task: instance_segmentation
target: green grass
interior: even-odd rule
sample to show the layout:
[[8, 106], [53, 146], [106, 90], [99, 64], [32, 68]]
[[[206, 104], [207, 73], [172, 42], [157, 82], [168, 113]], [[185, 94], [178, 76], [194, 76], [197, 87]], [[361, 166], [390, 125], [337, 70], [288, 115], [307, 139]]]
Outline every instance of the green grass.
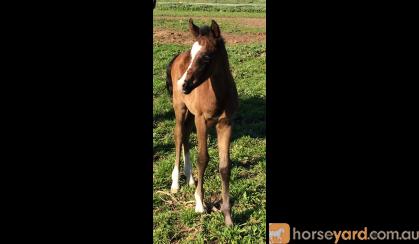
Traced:
[[[254, 242], [263, 242], [265, 237], [265, 144], [265, 45], [252, 45], [239, 45], [228, 48], [232, 70], [239, 91], [241, 108], [236, 118], [231, 149], [231, 157], [233, 166], [231, 178], [231, 196], [234, 200], [233, 217], [237, 225], [231, 229], [225, 229], [222, 214], [218, 212], [200, 215], [194, 213], [194, 204], [168, 203], [171, 198], [163, 194], [154, 193], [154, 240], [170, 240], [177, 233], [185, 229], [174, 238], [180, 240], [217, 240], [223, 242], [227, 240], [240, 240], [245, 239]], [[175, 155], [174, 148], [173, 129], [175, 125], [173, 111], [165, 86], [165, 67], [175, 53], [186, 50], [188, 46], [165, 44], [155, 44], [154, 49], [154, 107], [153, 111], [154, 119], [154, 129], [153, 133], [154, 147], [154, 191], [170, 192], [171, 174]], [[205, 177], [205, 199], [207, 203], [212, 195], [219, 196], [221, 184], [217, 171], [218, 167], [218, 156], [215, 134], [213, 130], [209, 139], [209, 150], [210, 160]], [[193, 201], [193, 189], [186, 186], [184, 177], [180, 181], [181, 189], [175, 196], [178, 202], [184, 202]], [[196, 173], [195, 161], [196, 157], [196, 135], [192, 134], [191, 139], [192, 143], [195, 147], [191, 150], [191, 159]]]
[[243, 4], [266, 4], [266, 0], [159, 0], [158, 2], [174, 2], [193, 3], [224, 3]]
[[[217, 23], [222, 27], [222, 32], [237, 33], [254, 33], [258, 32], [265, 33], [265, 27], [255, 27], [249, 26], [238, 21], [231, 20], [227, 19], [217, 19]], [[188, 23], [189, 17], [184, 17], [182, 18], [171, 19], [163, 18], [154, 18], [153, 22], [154, 28], [166, 28], [178, 31], [182, 31], [187, 32], [188, 30]], [[212, 19], [208, 17], [201, 18], [203, 17], [197, 17], [193, 19], [195, 24], [199, 26], [206, 25], [210, 25]]]
[[[153, 239], [155, 243], [205, 243], [209, 242], [228, 243], [266, 243], [266, 237], [266, 184], [265, 170], [266, 164], [265, 149], [266, 145], [265, 124], [265, 79], [265, 66], [266, 46], [262, 44], [243, 44], [231, 46], [227, 45], [231, 69], [236, 82], [240, 100], [240, 108], [234, 121], [231, 155], [232, 165], [230, 192], [232, 203], [232, 214], [235, 226], [231, 228], [225, 227], [222, 213], [217, 211], [203, 214], [195, 214], [194, 209], [194, 189], [187, 185], [182, 171], [180, 181], [180, 190], [175, 194], [170, 194], [171, 176], [175, 157], [173, 131], [175, 125], [173, 109], [165, 85], [165, 72], [166, 66], [175, 54], [190, 48], [184, 45], [155, 43], [153, 51], [154, 55], [153, 80], [153, 147], [154, 151], [153, 174]], [[218, 154], [215, 131], [211, 129], [209, 137], [208, 148], [210, 159], [205, 175], [204, 187], [205, 191], [204, 201], [207, 205], [220, 200], [221, 182], [218, 170]], [[197, 172], [196, 166], [197, 152], [196, 133], [191, 135], [191, 159], [193, 166], [195, 181]], [[177, 26], [163, 25], [160, 27], [172, 29]], [[226, 23], [231, 25], [235, 23]]]
[[263, 12], [224, 12], [222, 11], [218, 12], [196, 11], [191, 11], [185, 10], [181, 11], [175, 10], [170, 9], [162, 10], [156, 7], [154, 11], [154, 15], [159, 16], [177, 16], [198, 17], [214, 17], [212, 18], [219, 17], [239, 17], [254, 18], [258, 18], [265, 17], [267, 13]]
[[[181, 3], [169, 3], [167, 4], [157, 4], [157, 5], [153, 12], [155, 16], [172, 16], [195, 17], [236, 17], [259, 18], [264, 18], [266, 15], [266, 6], [262, 5], [256, 6], [248, 6], [244, 5], [240, 6], [226, 6], [200, 5], [196, 5]], [[240, 3], [245, 3], [244, 1]]]
[[229, 12], [227, 13], [236, 12], [250, 12], [261, 13], [266, 12], [266, 5], [201, 5], [182, 3], [169, 3], [165, 4], [157, 4], [156, 9], [163, 10], [170, 10], [174, 9], [182, 11], [196, 11], [217, 12]]

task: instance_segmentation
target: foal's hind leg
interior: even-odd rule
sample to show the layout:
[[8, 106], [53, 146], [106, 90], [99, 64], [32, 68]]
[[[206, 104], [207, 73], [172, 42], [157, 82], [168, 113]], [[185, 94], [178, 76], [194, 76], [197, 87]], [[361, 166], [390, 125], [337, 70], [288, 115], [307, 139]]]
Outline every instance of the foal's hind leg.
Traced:
[[182, 146], [184, 131], [184, 124], [186, 112], [187, 111], [185, 106], [179, 106], [175, 106], [176, 125], [174, 130], [175, 144], [176, 155], [174, 168], [172, 172], [172, 180], [171, 191], [172, 193], [176, 193], [178, 191], [179, 187], [179, 167], [180, 157]]
[[231, 138], [232, 128], [229, 120], [224, 118], [219, 121], [216, 126], [217, 133], [217, 137], [219, 153], [219, 169], [222, 182], [222, 198], [223, 202], [220, 210], [224, 213], [225, 224], [229, 226], [233, 225], [233, 220], [232, 222], [231, 214], [229, 194], [230, 163], [229, 148]]
[[184, 124], [183, 148], [184, 169], [184, 173], [186, 177], [186, 182], [191, 186], [195, 186], [195, 182], [192, 175], [192, 165], [190, 159], [190, 148], [189, 137], [192, 131], [193, 127], [194, 119], [194, 115], [192, 114], [188, 111], [186, 117]]
[[204, 206], [205, 206], [203, 201], [204, 197], [203, 182], [204, 173], [208, 163], [209, 159], [208, 151], [207, 146], [207, 127], [206, 122], [203, 116], [195, 116], [195, 123], [197, 131], [198, 147], [198, 160], [197, 164], [198, 168], [198, 181], [197, 186], [195, 192], [195, 199], [196, 201], [195, 212], [201, 213], [205, 211]]

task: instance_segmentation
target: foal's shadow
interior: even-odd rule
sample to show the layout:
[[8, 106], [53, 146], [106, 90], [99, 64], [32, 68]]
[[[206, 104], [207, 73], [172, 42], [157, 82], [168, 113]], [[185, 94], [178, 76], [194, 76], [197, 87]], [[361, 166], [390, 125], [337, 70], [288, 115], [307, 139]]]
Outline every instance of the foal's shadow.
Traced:
[[[252, 138], [266, 138], [265, 128], [266, 130], [266, 101], [264, 98], [256, 97], [246, 97], [239, 100], [239, 108], [233, 120], [233, 128], [232, 143], [240, 138], [248, 136]], [[255, 209], [248, 209], [243, 212], [232, 214], [233, 222], [237, 225], [247, 222]], [[211, 197], [210, 201], [205, 203], [207, 206], [207, 213], [220, 212], [221, 202], [221, 195], [217, 194], [217, 197]], [[248, 170], [263, 159], [259, 157], [248, 161], [240, 161], [232, 160], [232, 167], [242, 167]], [[173, 108], [172, 110], [154, 116], [153, 120], [154, 124], [162, 121], [175, 119]], [[156, 145], [153, 150], [157, 152], [161, 150], [168, 150], [175, 145], [173, 144], [166, 145]], [[214, 127], [209, 132], [211, 140], [216, 140], [217, 136]], [[236, 201], [233, 196], [230, 196], [230, 203], [233, 210]], [[195, 127], [193, 132], [196, 133]], [[157, 158], [160, 155], [156, 155]]]
[[[252, 138], [265, 138], [266, 119], [266, 102], [265, 98], [255, 97], [249, 97], [240, 99], [239, 104], [239, 109], [236, 113], [233, 119], [233, 130], [232, 141], [236, 140], [244, 136], [249, 136]], [[156, 124], [159, 122], [166, 120], [174, 120], [175, 117], [173, 109], [168, 111], [161, 114], [158, 114], [153, 117], [153, 123]], [[212, 128], [209, 133], [211, 138], [216, 138], [216, 134], [214, 128]], [[195, 127], [193, 132], [196, 132]]]
[[[235, 225], [239, 225], [248, 222], [252, 214], [256, 210], [253, 208], [249, 209], [247, 209], [241, 212], [232, 214], [233, 221]], [[218, 213], [222, 214], [221, 209], [222, 200], [219, 196], [219, 198], [213, 199], [212, 198], [210, 202], [205, 203], [207, 207], [207, 213], [210, 214], [214, 212], [220, 212]], [[230, 201], [231, 209], [234, 209], [234, 206], [235, 202], [233, 198], [230, 198]]]
[[250, 97], [248, 98], [240, 99], [239, 104], [239, 109], [234, 117], [233, 122], [233, 130], [232, 141], [233, 141], [244, 136], [249, 136], [252, 138], [265, 138], [266, 118], [266, 102], [265, 98], [255, 97]]
[[[254, 138], [265, 138], [266, 118], [266, 102], [265, 98], [255, 97], [250, 97], [246, 98], [239, 99], [239, 109], [235, 114], [233, 118], [233, 127], [232, 142], [242, 137], [247, 136]], [[217, 138], [216, 133], [213, 127], [209, 132], [210, 138], [215, 139]]]
[[254, 208], [249, 208], [251, 209], [246, 209], [245, 211], [238, 213], [233, 214], [232, 217], [235, 224], [238, 225], [248, 222], [253, 212], [254, 214], [255, 210]]
[[173, 109], [170, 109], [170, 110], [163, 113], [159, 114], [153, 116], [153, 124], [158, 124], [156, 123], [162, 121], [167, 120], [173, 120], [175, 119], [175, 115]]

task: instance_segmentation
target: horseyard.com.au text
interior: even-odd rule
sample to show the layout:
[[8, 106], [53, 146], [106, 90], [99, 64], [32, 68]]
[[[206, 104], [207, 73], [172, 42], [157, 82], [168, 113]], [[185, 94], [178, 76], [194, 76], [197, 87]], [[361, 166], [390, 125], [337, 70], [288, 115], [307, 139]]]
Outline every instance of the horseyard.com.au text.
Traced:
[[407, 230], [403, 231], [395, 230], [373, 230], [369, 231], [367, 226], [362, 229], [354, 230], [329, 230], [325, 231], [319, 230], [300, 230], [295, 227], [291, 230], [289, 225], [285, 223], [271, 223], [269, 226], [269, 243], [287, 243], [291, 240], [328, 240], [332, 241], [336, 244], [341, 241], [352, 240], [419, 240], [419, 231]]

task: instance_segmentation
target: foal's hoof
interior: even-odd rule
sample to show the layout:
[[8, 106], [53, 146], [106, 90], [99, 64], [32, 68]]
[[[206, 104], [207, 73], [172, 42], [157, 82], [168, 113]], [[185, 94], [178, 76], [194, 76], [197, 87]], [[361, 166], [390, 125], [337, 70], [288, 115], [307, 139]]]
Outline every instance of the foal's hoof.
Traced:
[[172, 183], [171, 189], [171, 193], [177, 193], [179, 189], [179, 185], [173, 184]]
[[195, 207], [195, 212], [198, 213], [204, 213], [205, 211], [205, 207], [201, 204], [197, 204]]
[[195, 182], [192, 176], [191, 178], [190, 178], [188, 183], [190, 187], [195, 187]]
[[195, 208], [195, 212], [198, 213], [204, 213], [205, 211], [205, 210], [202, 206], [200, 207], [196, 206]]
[[225, 221], [226, 226], [230, 227], [233, 226], [233, 222], [231, 218], [232, 217], [227, 217], [226, 216]]

